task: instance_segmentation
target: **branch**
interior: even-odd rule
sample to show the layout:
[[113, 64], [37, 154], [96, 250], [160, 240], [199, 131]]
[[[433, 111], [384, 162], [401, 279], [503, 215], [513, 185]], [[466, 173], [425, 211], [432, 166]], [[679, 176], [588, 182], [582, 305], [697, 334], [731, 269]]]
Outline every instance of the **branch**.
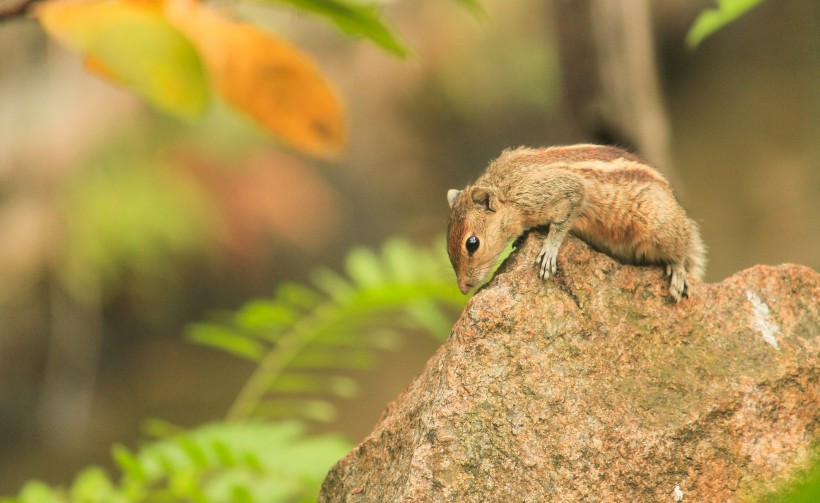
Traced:
[[11, 20], [25, 16], [30, 13], [34, 6], [43, 0], [23, 0], [23, 2], [17, 5], [7, 7], [0, 9], [0, 22]]

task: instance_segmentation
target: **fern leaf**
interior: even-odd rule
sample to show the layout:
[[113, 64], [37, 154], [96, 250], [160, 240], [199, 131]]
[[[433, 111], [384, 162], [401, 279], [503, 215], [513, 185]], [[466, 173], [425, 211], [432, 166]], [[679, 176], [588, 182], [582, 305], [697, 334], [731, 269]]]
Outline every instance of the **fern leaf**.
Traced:
[[282, 374], [271, 387], [270, 391], [274, 393], [291, 394], [297, 394], [324, 393], [345, 398], [351, 398], [357, 395], [359, 387], [355, 380], [347, 376], [329, 375], [322, 375], [302, 373], [287, 372]]
[[[101, 469], [92, 467], [81, 472], [67, 491], [35, 481], [27, 483], [16, 497], [0, 499], [5, 503], [70, 503], [187, 502], [232, 503], [236, 501], [251, 501], [278, 503], [316, 499], [320, 485], [330, 466], [352, 447], [350, 443], [337, 435], [307, 436], [304, 425], [293, 421], [268, 423], [246, 422], [210, 424], [144, 445], [133, 451], [121, 446], [114, 446], [112, 455], [121, 474], [111, 478]], [[323, 405], [306, 402], [301, 405], [307, 415], [327, 415]]]
[[452, 324], [451, 320], [446, 317], [436, 304], [426, 299], [421, 299], [407, 305], [406, 310], [412, 317], [415, 320], [431, 334], [435, 334], [436, 338], [441, 341], [445, 340]]
[[275, 328], [289, 326], [297, 319], [300, 314], [285, 302], [278, 295], [272, 300], [254, 300], [244, 305], [235, 315], [235, 323], [239, 326], [247, 329], [250, 331], [263, 331]]
[[143, 421], [141, 429], [149, 438], [158, 439], [165, 439], [182, 434], [184, 430], [178, 426], [166, 421], [158, 419], [149, 419], [144, 421]]
[[291, 419], [296, 418], [325, 423], [331, 422], [338, 417], [337, 407], [325, 400], [317, 399], [280, 399], [274, 400], [263, 400], [257, 405], [256, 409], [259, 415], [270, 418], [279, 419]]
[[351, 295], [355, 292], [355, 288], [340, 276], [331, 270], [326, 268], [318, 268], [312, 272], [312, 279], [314, 284], [322, 291], [338, 302], [342, 303]]
[[323, 298], [311, 288], [295, 283], [284, 283], [277, 288], [276, 298], [291, 305], [296, 308], [300, 308], [305, 310], [314, 308]]
[[414, 246], [401, 238], [387, 240], [379, 252], [361, 246], [348, 253], [345, 262], [345, 276], [326, 268], [318, 268], [311, 274], [313, 287], [289, 282], [279, 287], [271, 298], [253, 300], [219, 323], [193, 325], [188, 336], [193, 340], [256, 362], [258, 366], [238, 395], [227, 416], [230, 421], [256, 417], [305, 417], [324, 421], [336, 414], [331, 399], [352, 397], [358, 388], [350, 377], [327, 372], [330, 368], [345, 371], [368, 369], [376, 362], [378, 351], [398, 348], [407, 329], [428, 332], [438, 340], [446, 339], [455, 314], [465, 303], [448, 274], [442, 276], [441, 271], [449, 268], [441, 239], [433, 250]]
[[370, 249], [360, 247], [354, 249], [348, 253], [345, 263], [345, 267], [348, 275], [352, 278], [360, 290], [382, 286], [388, 279], [382, 269], [379, 258]]
[[99, 502], [108, 501], [113, 502], [117, 499], [115, 488], [113, 483], [103, 469], [98, 467], [89, 467], [81, 472], [75, 479], [69, 491], [69, 497], [70, 501], [83, 502]]
[[369, 368], [375, 362], [375, 356], [372, 350], [365, 348], [358, 348], [334, 349], [322, 347], [312, 347], [308, 350], [304, 350], [290, 360], [290, 367], [298, 369], [351, 369], [356, 370]]
[[13, 502], [28, 503], [60, 503], [65, 500], [59, 496], [59, 493], [50, 488], [49, 486], [42, 482], [38, 481], [31, 481], [26, 484], [20, 492], [16, 500], [9, 500]]
[[143, 482], [146, 478], [145, 472], [142, 466], [134, 455], [125, 447], [116, 443], [112, 449], [112, 453], [114, 460], [122, 472], [133, 481], [137, 483]]
[[260, 360], [267, 351], [265, 346], [261, 343], [247, 336], [244, 331], [239, 331], [226, 327], [213, 324], [195, 324], [188, 327], [186, 337], [191, 341], [225, 351], [236, 356], [241, 357], [256, 362]]
[[245, 487], [241, 485], [237, 484], [231, 487], [231, 501], [238, 503], [255, 503], [251, 492]]
[[212, 442], [213, 451], [222, 466], [229, 467], [233, 467], [238, 466], [238, 462], [234, 456], [232, 451], [227, 443], [222, 440], [218, 439]]
[[710, 36], [728, 24], [734, 21], [762, 2], [764, 0], [719, 0], [718, 5], [714, 8], [707, 9], [701, 12], [694, 22], [686, 36], [686, 43], [691, 50], [697, 48], [704, 39]]
[[195, 468], [199, 468], [201, 469], [209, 466], [212, 462], [206, 453], [206, 449], [202, 447], [196, 442], [194, 442], [190, 437], [184, 436], [179, 437], [179, 445], [184, 451], [187, 457], [192, 461]]

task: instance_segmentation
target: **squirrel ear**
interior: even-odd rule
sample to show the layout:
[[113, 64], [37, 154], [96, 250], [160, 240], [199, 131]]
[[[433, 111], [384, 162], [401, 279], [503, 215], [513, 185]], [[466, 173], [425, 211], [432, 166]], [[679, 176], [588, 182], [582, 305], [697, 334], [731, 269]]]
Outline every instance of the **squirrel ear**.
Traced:
[[456, 200], [461, 193], [463, 191], [455, 189], [450, 189], [447, 193], [447, 199], [450, 209], [454, 206]]
[[486, 211], [491, 212], [497, 211], [498, 207], [498, 199], [494, 190], [490, 188], [480, 187], [473, 187], [470, 192], [471, 198], [474, 204], [481, 207]]

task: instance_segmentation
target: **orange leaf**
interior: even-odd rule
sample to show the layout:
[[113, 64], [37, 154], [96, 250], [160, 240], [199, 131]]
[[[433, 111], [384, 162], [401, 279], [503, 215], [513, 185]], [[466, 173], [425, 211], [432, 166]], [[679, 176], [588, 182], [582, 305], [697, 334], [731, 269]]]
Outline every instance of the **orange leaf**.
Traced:
[[288, 43], [251, 25], [228, 19], [194, 0], [167, 0], [165, 4], [167, 19], [189, 37], [200, 53], [218, 93], [227, 101], [262, 125], [266, 131], [296, 149], [320, 157], [332, 157], [338, 154], [345, 141], [341, 107], [332, 89], [309, 58]]
[[112, 83], [119, 85], [126, 85], [119, 76], [108, 67], [100, 58], [93, 56], [86, 56], [83, 61], [84, 66], [87, 71], [94, 73], [106, 79]]

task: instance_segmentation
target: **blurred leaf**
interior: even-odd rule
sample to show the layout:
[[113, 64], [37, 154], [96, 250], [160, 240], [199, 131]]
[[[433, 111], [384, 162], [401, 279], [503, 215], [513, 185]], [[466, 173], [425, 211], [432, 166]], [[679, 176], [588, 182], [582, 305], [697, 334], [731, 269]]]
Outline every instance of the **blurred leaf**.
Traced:
[[[161, 488], [164, 484], [173, 484], [176, 491], [186, 494], [192, 501], [233, 502], [239, 493], [249, 501], [270, 502], [289, 502], [302, 495], [308, 495], [315, 499], [324, 475], [332, 464], [350, 448], [350, 444], [337, 436], [327, 435], [307, 437], [301, 424], [291, 422], [275, 423], [227, 423], [207, 425], [167, 440], [144, 447], [136, 455], [143, 466], [153, 466], [149, 480], [153, 488]], [[161, 459], [175, 460], [170, 469], [164, 468]]]
[[313, 309], [321, 300], [321, 296], [312, 289], [303, 285], [296, 283], [284, 283], [277, 288], [276, 294], [276, 298], [293, 306], [305, 309]]
[[449, 332], [452, 325], [452, 320], [448, 319], [441, 310], [438, 305], [431, 301], [426, 299], [422, 299], [408, 304], [406, 308], [413, 318], [417, 321], [431, 334], [436, 334], [438, 341], [444, 341], [449, 336]]
[[486, 12], [484, 8], [479, 0], [454, 0], [455, 2], [460, 4], [464, 7], [469, 10], [475, 15], [481, 17], [486, 17]]
[[209, 103], [209, 92], [203, 67], [195, 48], [157, 12], [123, 1], [109, 2], [81, 1], [53, 1], [42, 4], [38, 10], [38, 17], [45, 31], [63, 44], [86, 57], [89, 69], [133, 90], [161, 110], [187, 120], [201, 117]]
[[189, 437], [183, 435], [179, 437], [179, 444], [195, 468], [203, 469], [210, 465], [209, 457], [205, 454], [205, 448], [200, 446], [199, 444]]
[[261, 330], [276, 327], [287, 326], [297, 319], [298, 313], [288, 306], [279, 303], [275, 304], [267, 300], [259, 299], [246, 304], [235, 314], [235, 320], [238, 325], [251, 330]]
[[404, 240], [396, 238], [391, 238], [382, 246], [386, 268], [393, 279], [400, 282], [410, 282], [417, 276], [420, 263], [414, 261], [415, 255], [414, 250], [408, 242]]
[[310, 348], [310, 350], [306, 350], [301, 352], [292, 359], [289, 364], [290, 368], [305, 369], [364, 369], [372, 366], [375, 358], [372, 352], [366, 349], [355, 349], [351, 348], [341, 349]]
[[351, 296], [355, 291], [354, 287], [347, 281], [332, 270], [325, 268], [316, 268], [311, 274], [313, 282], [317, 287], [338, 302], [343, 302]]
[[192, 0], [167, 0], [165, 12], [170, 21], [187, 35], [197, 48], [211, 76], [217, 92], [228, 102], [263, 126], [266, 131], [291, 147], [318, 157], [328, 158], [338, 155], [344, 143], [344, 131], [341, 107], [332, 89], [310, 59], [288, 43], [251, 25], [227, 19], [203, 4]]
[[158, 439], [164, 439], [181, 434], [185, 431], [180, 427], [167, 421], [154, 418], [144, 420], [141, 429], [149, 438]]
[[347, 255], [345, 264], [348, 275], [353, 279], [359, 287], [372, 288], [383, 284], [386, 279], [383, 273], [378, 259], [372, 250], [360, 247], [352, 249]]
[[187, 469], [170, 473], [168, 479], [169, 493], [174, 496], [174, 500], [179, 500], [194, 503], [211, 503], [200, 487], [199, 482], [199, 477], [196, 469]]
[[124, 474], [135, 482], [139, 483], [146, 479], [146, 474], [137, 458], [124, 446], [117, 444], [112, 447], [112, 455], [117, 465]]
[[692, 49], [696, 48], [703, 40], [731, 22], [735, 20], [763, 1], [761, 0], [717, 0], [718, 4], [716, 8], [708, 9], [700, 13], [687, 34], [686, 39], [687, 45]]
[[[307, 436], [303, 425], [293, 421], [268, 423], [217, 423], [182, 432], [169, 438], [145, 444], [135, 452], [116, 445], [112, 452], [117, 465], [122, 473], [113, 479], [121, 481], [114, 484], [105, 472], [95, 467], [87, 468], [76, 477], [69, 493], [37, 481], [27, 482], [16, 497], [0, 500], [4, 503], [75, 503], [182, 502], [233, 503], [237, 501], [280, 503], [317, 499], [322, 480], [331, 466], [353, 446], [338, 435]], [[325, 417], [335, 412], [322, 403], [292, 402], [306, 416]]]
[[86, 503], [102, 502], [106, 501], [111, 502], [116, 501], [114, 494], [115, 489], [113, 484], [104, 470], [98, 467], [90, 467], [82, 471], [75, 479], [70, 490], [70, 497], [71, 501]]
[[[353, 36], [360, 36], [368, 38], [389, 52], [400, 57], [406, 57], [409, 52], [407, 48], [379, 18], [377, 5], [364, 5], [338, 0], [260, 0], [266, 2], [286, 3], [306, 11], [312, 12], [327, 18], [346, 34]], [[466, 0], [466, 3], [472, 3], [470, 0]]]
[[233, 467], [238, 465], [238, 463], [228, 444], [221, 440], [214, 440], [212, 444], [214, 453], [216, 454], [220, 464], [226, 467]]
[[193, 254], [204, 248], [211, 223], [209, 201], [183, 179], [160, 167], [150, 165], [150, 159], [106, 158], [90, 163], [66, 188], [61, 208], [65, 221], [65, 249], [61, 271], [62, 279], [74, 298], [89, 304], [101, 302], [101, 294], [127, 277], [133, 287], [140, 279], [158, 283], [158, 275], [168, 275], [168, 257], [177, 254]]
[[[448, 336], [454, 313], [447, 314], [444, 307], [460, 309], [465, 302], [449, 275], [443, 276], [439, 272], [449, 268], [442, 240], [437, 242], [436, 251], [417, 247], [402, 239], [394, 238], [387, 241], [379, 252], [366, 248], [355, 248], [345, 259], [347, 278], [323, 267], [314, 270], [312, 276], [317, 291], [307, 286], [288, 284], [278, 289], [274, 298], [253, 300], [219, 323], [194, 325], [191, 333], [196, 334], [198, 330], [211, 330], [205, 338], [191, 337], [219, 349], [222, 343], [229, 352], [260, 357], [255, 370], [236, 398], [226, 417], [233, 420], [261, 417], [299, 417], [327, 420], [335, 406], [323, 398], [349, 398], [359, 390], [354, 380], [327, 370], [347, 371], [371, 368], [379, 350], [394, 350], [400, 346], [402, 338], [401, 330], [425, 330], [441, 341]], [[246, 345], [254, 349], [245, 352], [235, 349]], [[304, 395], [305, 399], [293, 399], [293, 395]]]
[[225, 351], [231, 354], [253, 361], [259, 361], [267, 351], [264, 345], [246, 336], [238, 334], [230, 329], [222, 326], [210, 324], [197, 324], [190, 326], [187, 330], [186, 336], [191, 341]]
[[29, 481], [21, 490], [17, 499], [12, 501], [23, 503], [62, 503], [63, 499], [58, 497], [58, 493], [42, 482], [38, 481]]
[[262, 401], [258, 406], [258, 412], [261, 416], [275, 418], [287, 418], [291, 419], [296, 418], [309, 420], [326, 423], [333, 421], [338, 417], [337, 407], [323, 400], [297, 399], [278, 399], [273, 401]]
[[281, 375], [270, 389], [272, 392], [288, 394], [297, 393], [326, 393], [345, 398], [352, 398], [358, 394], [359, 387], [355, 380], [344, 376], [334, 376], [288, 372]]
[[250, 490], [240, 485], [236, 485], [232, 487], [231, 494], [231, 501], [238, 503], [254, 503], [254, 499], [252, 494]]

